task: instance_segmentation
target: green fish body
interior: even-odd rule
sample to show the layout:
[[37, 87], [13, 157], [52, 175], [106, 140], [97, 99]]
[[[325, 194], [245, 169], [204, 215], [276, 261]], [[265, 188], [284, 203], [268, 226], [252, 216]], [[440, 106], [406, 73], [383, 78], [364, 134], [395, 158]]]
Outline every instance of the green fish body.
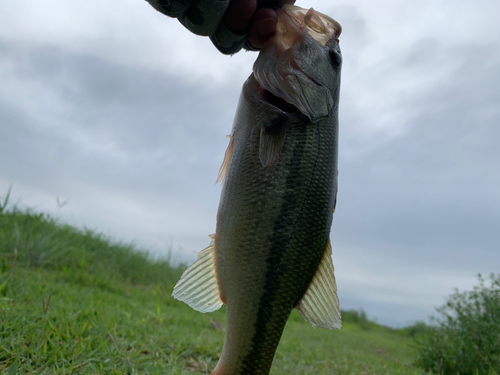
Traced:
[[254, 72], [244, 84], [231, 136], [219, 177], [224, 182], [217, 217], [217, 227], [210, 246], [201, 252], [198, 259], [184, 274], [174, 290], [174, 296], [202, 312], [214, 311], [226, 303], [226, 337], [220, 359], [212, 375], [268, 374], [287, 319], [295, 307], [311, 325], [330, 329], [340, 328], [341, 322], [329, 237], [337, 190], [338, 118], [341, 58], [338, 42], [341, 27], [335, 21], [311, 9], [307, 11], [292, 5], [278, 10], [277, 34], [263, 48], [254, 66]]

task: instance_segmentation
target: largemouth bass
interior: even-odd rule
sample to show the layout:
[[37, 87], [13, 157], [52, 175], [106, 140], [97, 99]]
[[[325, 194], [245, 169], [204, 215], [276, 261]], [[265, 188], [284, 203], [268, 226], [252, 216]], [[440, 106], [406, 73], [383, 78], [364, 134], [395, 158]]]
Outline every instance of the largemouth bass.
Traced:
[[329, 237], [337, 192], [338, 110], [342, 56], [339, 47], [340, 25], [332, 19], [315, 11], [288, 5], [278, 9], [277, 34], [264, 45], [254, 65], [253, 73], [244, 84], [228, 146], [219, 176], [223, 184], [217, 219], [216, 232], [209, 247], [201, 251], [196, 262], [187, 269], [174, 289], [173, 296], [201, 312], [213, 311], [226, 304], [226, 332], [222, 355], [212, 375], [268, 374], [284, 328], [292, 309], [296, 308], [311, 325], [331, 329], [341, 327], [341, 320]]

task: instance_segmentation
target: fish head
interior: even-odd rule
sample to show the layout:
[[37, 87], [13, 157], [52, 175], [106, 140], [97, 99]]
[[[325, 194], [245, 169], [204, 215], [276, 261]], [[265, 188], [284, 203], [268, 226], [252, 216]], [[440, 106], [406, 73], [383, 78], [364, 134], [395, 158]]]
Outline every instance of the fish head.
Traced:
[[278, 18], [275, 35], [264, 44], [253, 67], [253, 73], [256, 80], [265, 94], [261, 96], [279, 109], [288, 112], [295, 109], [308, 117], [311, 122], [316, 122], [322, 118], [327, 117], [338, 102], [340, 86], [340, 78], [342, 59], [339, 43], [341, 28], [340, 24], [331, 18], [312, 9], [307, 10], [293, 5], [286, 5], [277, 10]]

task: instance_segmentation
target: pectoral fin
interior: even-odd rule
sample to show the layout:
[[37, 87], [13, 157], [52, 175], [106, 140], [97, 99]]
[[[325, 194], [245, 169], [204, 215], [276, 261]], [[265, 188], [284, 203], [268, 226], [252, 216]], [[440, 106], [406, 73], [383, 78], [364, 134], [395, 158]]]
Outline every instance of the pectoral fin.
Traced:
[[285, 137], [285, 125], [280, 121], [276, 121], [268, 126], [262, 127], [260, 135], [259, 153], [259, 157], [261, 162], [264, 167], [266, 167], [272, 164], [277, 160], [279, 156], [284, 143]]
[[339, 301], [337, 295], [337, 288], [334, 273], [334, 269], [331, 256], [333, 251], [329, 240], [322, 260], [308, 289], [296, 307], [299, 312], [306, 321], [314, 327], [317, 326], [329, 329], [341, 328], [341, 319]]
[[214, 236], [211, 236], [212, 240], [210, 245], [199, 253], [197, 261], [188, 268], [183, 274], [181, 278], [174, 288], [173, 293], [173, 297], [184, 302], [194, 309], [203, 313], [215, 311], [221, 307], [223, 303], [221, 300], [216, 276], [215, 263], [215, 255]]

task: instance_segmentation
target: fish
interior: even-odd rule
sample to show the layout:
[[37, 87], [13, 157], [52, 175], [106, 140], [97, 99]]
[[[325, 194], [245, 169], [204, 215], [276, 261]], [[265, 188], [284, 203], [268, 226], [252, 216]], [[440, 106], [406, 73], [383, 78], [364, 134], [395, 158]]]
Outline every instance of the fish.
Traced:
[[287, 321], [294, 307], [313, 327], [336, 329], [341, 327], [341, 318], [332, 258], [332, 249], [329, 237], [337, 198], [338, 112], [342, 58], [339, 43], [341, 27], [337, 21], [312, 9], [307, 10], [291, 5], [277, 9], [276, 34], [263, 46], [253, 67], [253, 72], [243, 85], [228, 145], [218, 177], [222, 184], [215, 234], [211, 236], [211, 244], [199, 253], [197, 261], [186, 270], [174, 288], [173, 296], [200, 312], [212, 312], [226, 304], [226, 321], [225, 338], [221, 355], [212, 375], [269, 374], [275, 353]]

